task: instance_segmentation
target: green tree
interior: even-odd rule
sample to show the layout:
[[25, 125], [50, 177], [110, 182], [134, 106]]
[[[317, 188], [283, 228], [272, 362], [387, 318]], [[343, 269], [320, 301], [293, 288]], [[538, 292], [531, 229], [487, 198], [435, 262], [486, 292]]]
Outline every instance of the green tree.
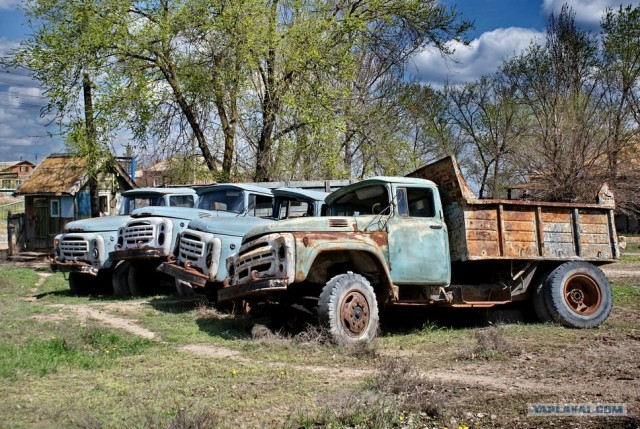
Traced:
[[592, 33], [576, 28], [573, 10], [565, 5], [558, 16], [551, 15], [547, 27], [547, 35], [544, 45], [534, 44], [523, 53], [506, 61], [502, 68], [507, 84], [515, 90], [519, 103], [528, 117], [531, 125], [522, 145], [514, 158], [525, 175], [541, 184], [536, 188], [535, 198], [566, 201], [590, 199], [595, 195], [594, 173], [603, 162], [606, 152], [603, 113], [597, 71], [599, 66], [597, 41]]
[[528, 121], [517, 100], [515, 88], [506, 82], [501, 72], [490, 76], [481, 78], [475, 82], [463, 85], [445, 87], [445, 92], [449, 100], [449, 114], [452, 121], [460, 131], [460, 138], [472, 149], [475, 156], [468, 164], [470, 171], [479, 184], [479, 198], [488, 197], [497, 198], [505, 196], [505, 184], [511, 179], [513, 162], [510, 158], [521, 143], [524, 135], [528, 128]]
[[602, 21], [602, 64], [600, 77], [602, 81], [603, 109], [606, 113], [607, 134], [606, 141], [606, 149], [608, 161], [606, 178], [613, 186], [619, 208], [626, 212], [640, 212], [640, 196], [637, 191], [637, 184], [640, 179], [639, 165], [640, 159], [637, 140], [640, 121], [640, 7], [620, 6], [617, 10], [611, 9], [607, 10]]

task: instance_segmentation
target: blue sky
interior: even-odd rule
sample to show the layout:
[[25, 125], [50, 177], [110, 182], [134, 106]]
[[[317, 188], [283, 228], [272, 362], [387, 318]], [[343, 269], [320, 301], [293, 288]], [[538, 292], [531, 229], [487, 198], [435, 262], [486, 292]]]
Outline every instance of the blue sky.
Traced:
[[[414, 79], [440, 89], [446, 81], [455, 83], [472, 81], [483, 75], [494, 72], [502, 60], [527, 47], [534, 38], [543, 38], [546, 20], [551, 13], [558, 13], [563, 3], [570, 4], [576, 13], [576, 21], [581, 27], [597, 31], [604, 10], [608, 7], [631, 4], [638, 5], [640, 0], [622, 2], [609, 0], [441, 0], [445, 5], [454, 6], [467, 18], [475, 22], [476, 29], [470, 33], [471, 43], [469, 47], [452, 44], [455, 49], [453, 61], [443, 59], [439, 53], [428, 49], [416, 56], [410, 71]], [[50, 153], [64, 151], [64, 144], [58, 139], [47, 134], [56, 131], [51, 125], [47, 126], [49, 118], [40, 118], [39, 111], [46, 103], [37, 84], [21, 71], [0, 69], [0, 161], [23, 160], [38, 162]], [[4, 55], [17, 46], [28, 33], [26, 19], [19, 9], [23, 0], [0, 0], [0, 56]]]

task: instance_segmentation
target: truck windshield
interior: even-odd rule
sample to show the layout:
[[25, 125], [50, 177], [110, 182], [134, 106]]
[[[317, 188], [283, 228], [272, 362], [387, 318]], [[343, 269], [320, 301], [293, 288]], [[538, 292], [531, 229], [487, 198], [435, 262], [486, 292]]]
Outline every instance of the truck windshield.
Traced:
[[218, 190], [201, 195], [198, 205], [198, 208], [206, 210], [215, 210], [226, 211], [236, 213], [241, 213], [244, 209], [244, 199], [243, 192], [238, 190]]
[[294, 218], [306, 216], [314, 216], [315, 212], [315, 207], [313, 203], [290, 198], [280, 197], [276, 199], [274, 205], [275, 209], [273, 218], [281, 220], [280, 219]]
[[126, 215], [130, 214], [133, 210], [149, 206], [165, 206], [164, 196], [161, 194], [142, 194], [140, 195], [124, 196], [122, 203], [119, 210], [118, 214], [122, 215]]
[[357, 216], [375, 214], [388, 213], [390, 209], [390, 202], [387, 190], [383, 185], [373, 185], [366, 187], [357, 189], [341, 197], [333, 202], [329, 209], [329, 214], [336, 216]]

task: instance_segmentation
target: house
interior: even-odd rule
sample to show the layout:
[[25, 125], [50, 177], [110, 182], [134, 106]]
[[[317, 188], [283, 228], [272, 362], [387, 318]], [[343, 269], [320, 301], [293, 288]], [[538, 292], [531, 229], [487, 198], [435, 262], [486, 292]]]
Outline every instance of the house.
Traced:
[[[55, 235], [63, 231], [64, 226], [68, 221], [91, 217], [91, 182], [87, 170], [87, 163], [85, 159], [67, 154], [54, 154], [44, 159], [35, 169], [24, 183], [16, 190], [15, 195], [25, 197], [25, 208], [24, 231], [17, 231], [26, 250], [50, 252]], [[106, 215], [114, 215], [118, 196], [124, 191], [136, 187], [134, 182], [118, 162], [97, 175], [98, 202], [100, 213]]]
[[136, 184], [140, 187], [155, 187], [185, 185], [186, 184], [195, 185], [199, 185], [215, 183], [215, 175], [207, 169], [205, 161], [202, 157], [186, 155], [188, 156], [175, 156], [158, 162], [146, 168], [136, 171], [135, 176]]
[[14, 192], [17, 187], [29, 176], [36, 166], [28, 161], [6, 161], [4, 162], [0, 162], [0, 192], [10, 195]]

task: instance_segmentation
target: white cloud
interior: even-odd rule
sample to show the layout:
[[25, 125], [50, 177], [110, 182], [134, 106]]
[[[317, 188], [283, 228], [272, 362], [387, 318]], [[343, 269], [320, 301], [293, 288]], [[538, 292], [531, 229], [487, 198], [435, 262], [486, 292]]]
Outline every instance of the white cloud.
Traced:
[[544, 15], [548, 16], [552, 13], [557, 16], [560, 12], [563, 4], [568, 4], [572, 9], [575, 14], [575, 19], [577, 24], [588, 29], [595, 30], [599, 29], [600, 23], [604, 13], [607, 8], [612, 8], [617, 9], [620, 5], [625, 6], [630, 4], [634, 6], [640, 5], [640, 1], [636, 0], [621, 1], [609, 0], [543, 0], [542, 11]]
[[[53, 130], [54, 126], [48, 125], [51, 118], [40, 118], [40, 109], [48, 103], [38, 83], [31, 78], [28, 71], [24, 69], [12, 69], [0, 68], [0, 161], [25, 159], [32, 162], [39, 161], [51, 153], [64, 150], [64, 144], [56, 137], [49, 137], [48, 131]], [[0, 37], [0, 56], [7, 55], [11, 50], [19, 45], [19, 41]], [[0, 4], [5, 5], [9, 3], [5, 0], [0, 0]]]
[[490, 74], [496, 71], [504, 59], [528, 47], [533, 39], [544, 37], [544, 33], [531, 29], [511, 27], [498, 29], [484, 33], [478, 38], [473, 40], [468, 47], [456, 42], [448, 43], [455, 51], [451, 59], [446, 59], [438, 52], [432, 49], [423, 51], [414, 59], [415, 69], [414, 75], [420, 82], [430, 84], [436, 88], [441, 88], [446, 82], [455, 83], [471, 82], [484, 75]]
[[17, 9], [24, 3], [23, 0], [0, 0], [0, 10], [10, 10]]

